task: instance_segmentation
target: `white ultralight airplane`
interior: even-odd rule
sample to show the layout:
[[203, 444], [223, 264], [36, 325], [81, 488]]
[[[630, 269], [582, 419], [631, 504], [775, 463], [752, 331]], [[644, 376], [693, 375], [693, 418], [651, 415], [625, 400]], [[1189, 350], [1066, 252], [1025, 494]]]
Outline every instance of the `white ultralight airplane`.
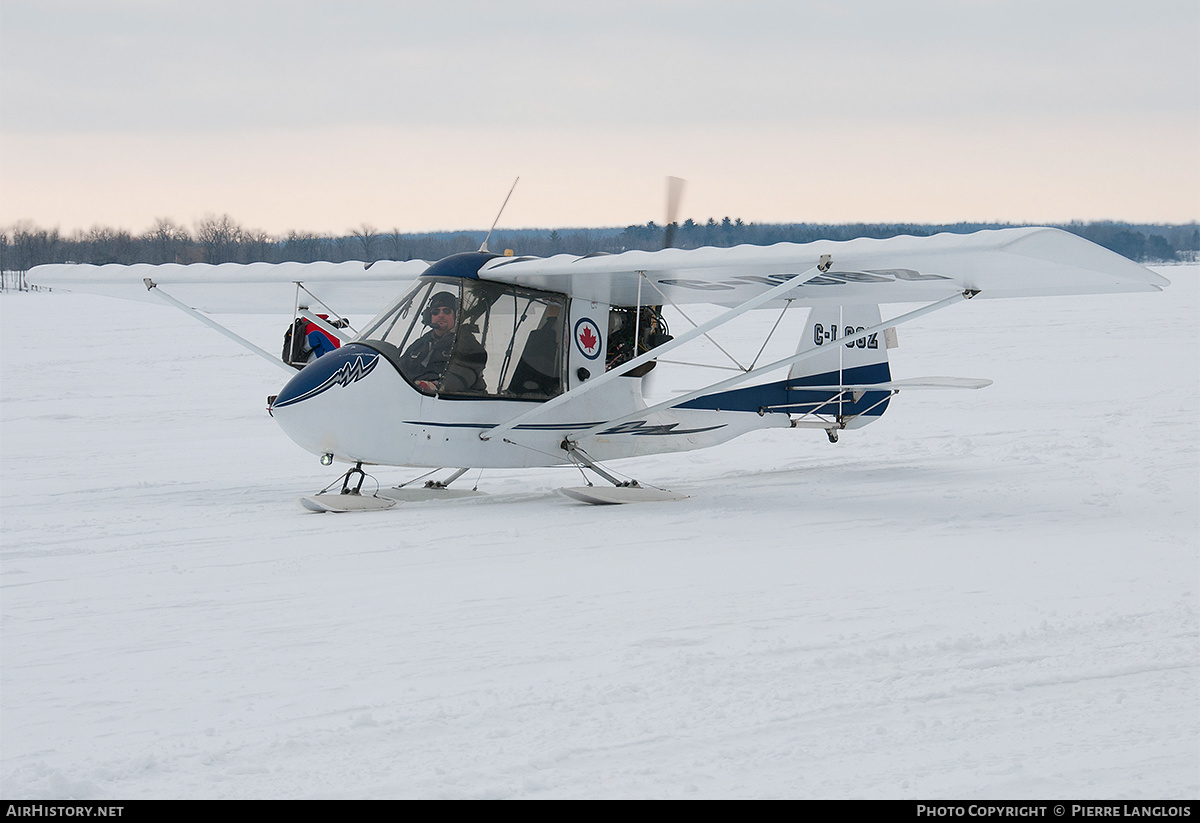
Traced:
[[[28, 281], [45, 286], [172, 304], [289, 372], [290, 376], [268, 409], [288, 436], [327, 465], [339, 460], [353, 466], [323, 492], [300, 500], [314, 512], [388, 508], [399, 500], [476, 494], [446, 487], [470, 469], [574, 465], [594, 472], [613, 485], [559, 490], [590, 504], [679, 499], [682, 495], [616, 478], [599, 464], [605, 460], [705, 448], [760, 428], [820, 428], [835, 442], [840, 430], [859, 428], [880, 418], [894, 393], [906, 388], [981, 388], [991, 381], [948, 378], [893, 380], [887, 357], [897, 326], [956, 303], [993, 298], [1159, 291], [1170, 283], [1136, 263], [1069, 233], [1049, 228], [1016, 228], [968, 234], [751, 246], [534, 258], [470, 251], [437, 261], [190, 265], [46, 265], [31, 269]], [[810, 310], [794, 354], [765, 365], [740, 366], [727, 378], [651, 405], [642, 398], [642, 378], [660, 358], [749, 311], [772, 310], [781, 317], [789, 308]], [[209, 314], [290, 311], [339, 341], [341, 346], [298, 369], [213, 321]], [[390, 465], [453, 470], [444, 480], [363, 494], [364, 465]], [[721, 307], [715, 317], [671, 338], [661, 309], [698, 303]], [[387, 306], [356, 334], [314, 312], [320, 304], [329, 315], [367, 314]], [[923, 304], [884, 322], [879, 306], [886, 303]], [[766, 315], [767, 339], [780, 323]]]

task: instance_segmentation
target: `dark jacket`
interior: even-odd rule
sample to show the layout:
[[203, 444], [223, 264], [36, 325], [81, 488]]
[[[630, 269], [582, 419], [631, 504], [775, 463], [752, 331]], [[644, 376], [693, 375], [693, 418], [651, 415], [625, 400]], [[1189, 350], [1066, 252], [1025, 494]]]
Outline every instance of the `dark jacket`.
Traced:
[[487, 358], [486, 352], [469, 331], [462, 331], [456, 348], [456, 334], [449, 333], [439, 337], [431, 330], [408, 346], [402, 357], [401, 372], [412, 382], [423, 380], [437, 384], [439, 392], [445, 393], [472, 392], [486, 391], [482, 374]]

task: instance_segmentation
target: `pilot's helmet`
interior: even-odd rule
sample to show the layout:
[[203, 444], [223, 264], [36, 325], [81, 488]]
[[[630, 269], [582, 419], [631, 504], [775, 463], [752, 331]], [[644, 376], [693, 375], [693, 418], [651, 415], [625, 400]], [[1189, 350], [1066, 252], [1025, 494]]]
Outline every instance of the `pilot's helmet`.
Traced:
[[456, 317], [458, 313], [458, 298], [450, 292], [446, 291], [441, 291], [434, 294], [427, 305], [422, 319], [426, 325], [432, 325], [432, 318], [433, 310], [443, 307], [448, 307], [454, 310]]

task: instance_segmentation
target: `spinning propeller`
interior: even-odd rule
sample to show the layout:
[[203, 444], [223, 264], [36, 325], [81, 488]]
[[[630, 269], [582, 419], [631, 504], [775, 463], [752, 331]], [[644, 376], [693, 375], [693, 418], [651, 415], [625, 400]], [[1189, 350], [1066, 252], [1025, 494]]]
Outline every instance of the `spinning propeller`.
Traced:
[[684, 179], [668, 175], [667, 182], [667, 204], [665, 229], [663, 245], [664, 249], [673, 247], [675, 234], [677, 227], [677, 214], [686, 182]]
[[[663, 249], [673, 248], [676, 230], [678, 226], [678, 214], [683, 192], [686, 182], [682, 177], [667, 176], [667, 185], [666, 218], [663, 242]], [[656, 371], [652, 370], [642, 378], [642, 387], [644, 395], [652, 396], [654, 392], [654, 385], [656, 381]], [[635, 354], [641, 353], [635, 350]]]

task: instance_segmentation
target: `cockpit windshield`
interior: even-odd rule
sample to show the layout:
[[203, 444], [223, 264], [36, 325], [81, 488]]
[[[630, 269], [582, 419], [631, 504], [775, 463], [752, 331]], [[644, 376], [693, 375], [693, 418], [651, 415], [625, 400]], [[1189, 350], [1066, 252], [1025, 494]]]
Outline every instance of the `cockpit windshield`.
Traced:
[[[370, 322], [356, 340], [382, 342], [401, 349], [413, 327], [414, 322], [419, 319], [420, 309], [426, 301], [435, 283], [428, 281], [421, 281], [415, 285], [397, 301]], [[459, 283], [437, 283], [436, 285], [448, 291], [458, 292]]]

